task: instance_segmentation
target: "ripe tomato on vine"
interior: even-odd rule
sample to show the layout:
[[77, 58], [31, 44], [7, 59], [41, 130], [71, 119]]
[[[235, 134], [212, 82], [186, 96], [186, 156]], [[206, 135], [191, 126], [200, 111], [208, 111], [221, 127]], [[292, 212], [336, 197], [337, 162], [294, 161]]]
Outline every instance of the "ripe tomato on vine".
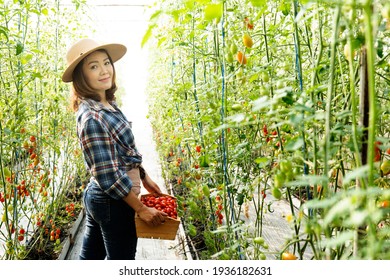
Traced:
[[254, 43], [253, 40], [249, 34], [244, 34], [242, 39], [243, 41], [243, 45], [244, 43], [245, 47], [249, 48], [253, 48], [252, 47]]
[[247, 29], [252, 30], [254, 29], [254, 25], [252, 21], [247, 17], [245, 17], [244, 20], [244, 25]]
[[238, 62], [242, 65], [246, 65], [247, 63], [247, 59], [245, 55], [240, 51], [238, 51], [236, 57]]
[[380, 146], [381, 145], [383, 144], [379, 141], [377, 141], [375, 142], [374, 153], [374, 160], [375, 162], [380, 161], [381, 157], [381, 153]]
[[282, 260], [297, 260], [297, 257], [293, 254], [289, 252], [283, 252], [282, 255]]

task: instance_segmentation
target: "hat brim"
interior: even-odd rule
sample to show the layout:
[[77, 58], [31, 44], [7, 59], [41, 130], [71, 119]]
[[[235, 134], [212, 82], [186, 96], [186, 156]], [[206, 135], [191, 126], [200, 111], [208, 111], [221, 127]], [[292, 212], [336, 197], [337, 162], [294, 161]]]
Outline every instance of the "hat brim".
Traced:
[[87, 56], [95, 51], [100, 50], [105, 50], [108, 54], [112, 60], [112, 62], [115, 62], [122, 58], [125, 54], [127, 50], [127, 49], [124, 45], [120, 44], [108, 44], [104, 45], [101, 45], [81, 54], [67, 67], [62, 76], [62, 81], [65, 82], [72, 82], [73, 80], [73, 72], [74, 70], [81, 61]]

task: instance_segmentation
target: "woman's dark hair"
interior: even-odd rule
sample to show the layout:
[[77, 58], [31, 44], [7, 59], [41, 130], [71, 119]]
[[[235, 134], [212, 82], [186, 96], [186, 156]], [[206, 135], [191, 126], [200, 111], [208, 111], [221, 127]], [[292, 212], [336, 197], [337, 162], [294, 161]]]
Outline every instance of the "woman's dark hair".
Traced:
[[[82, 69], [85, 58], [76, 66], [73, 72], [72, 76], [73, 82], [73, 89], [71, 99], [72, 107], [74, 111], [78, 110], [80, 104], [80, 100], [87, 98], [92, 99], [96, 101], [100, 101], [101, 99], [99, 95], [89, 86], [84, 76]], [[103, 49], [96, 51], [101, 51], [106, 53], [108, 57], [113, 68], [112, 85], [110, 89], [106, 90], [106, 97], [107, 101], [111, 101], [115, 100], [115, 93], [117, 89], [116, 82], [116, 74], [113, 62], [111, 58], [107, 52]]]

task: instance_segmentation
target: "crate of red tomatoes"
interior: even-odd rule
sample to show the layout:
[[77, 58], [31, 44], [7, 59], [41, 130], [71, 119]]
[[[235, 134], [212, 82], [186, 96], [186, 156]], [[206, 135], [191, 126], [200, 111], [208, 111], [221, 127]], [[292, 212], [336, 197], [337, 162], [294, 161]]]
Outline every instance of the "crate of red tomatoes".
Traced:
[[173, 240], [175, 239], [180, 222], [177, 212], [177, 201], [175, 197], [165, 194], [145, 194], [141, 195], [140, 199], [142, 203], [149, 207], [153, 207], [168, 214], [164, 223], [158, 226], [149, 226], [136, 215], [135, 219], [137, 234], [138, 238], [145, 238], [162, 239]]

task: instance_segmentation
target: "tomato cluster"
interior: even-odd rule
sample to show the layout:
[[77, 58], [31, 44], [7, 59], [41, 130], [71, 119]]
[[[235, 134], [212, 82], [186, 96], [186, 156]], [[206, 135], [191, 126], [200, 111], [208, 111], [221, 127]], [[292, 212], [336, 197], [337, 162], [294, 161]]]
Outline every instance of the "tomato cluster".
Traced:
[[218, 195], [216, 198], [217, 203], [218, 207], [217, 205], [218, 209], [215, 212], [215, 214], [218, 220], [218, 224], [222, 225], [223, 221], [223, 217], [224, 218], [222, 213], [221, 213], [223, 209], [222, 200], [221, 202], [221, 197]]
[[74, 217], [75, 215], [75, 204], [73, 203], [68, 203], [67, 205], [66, 203], [65, 210], [68, 214], [69, 216]]
[[141, 202], [145, 205], [149, 207], [152, 207], [160, 211], [167, 213], [169, 217], [174, 218], [172, 219], [177, 219], [177, 203], [175, 198], [168, 196], [147, 195], [141, 197]]

